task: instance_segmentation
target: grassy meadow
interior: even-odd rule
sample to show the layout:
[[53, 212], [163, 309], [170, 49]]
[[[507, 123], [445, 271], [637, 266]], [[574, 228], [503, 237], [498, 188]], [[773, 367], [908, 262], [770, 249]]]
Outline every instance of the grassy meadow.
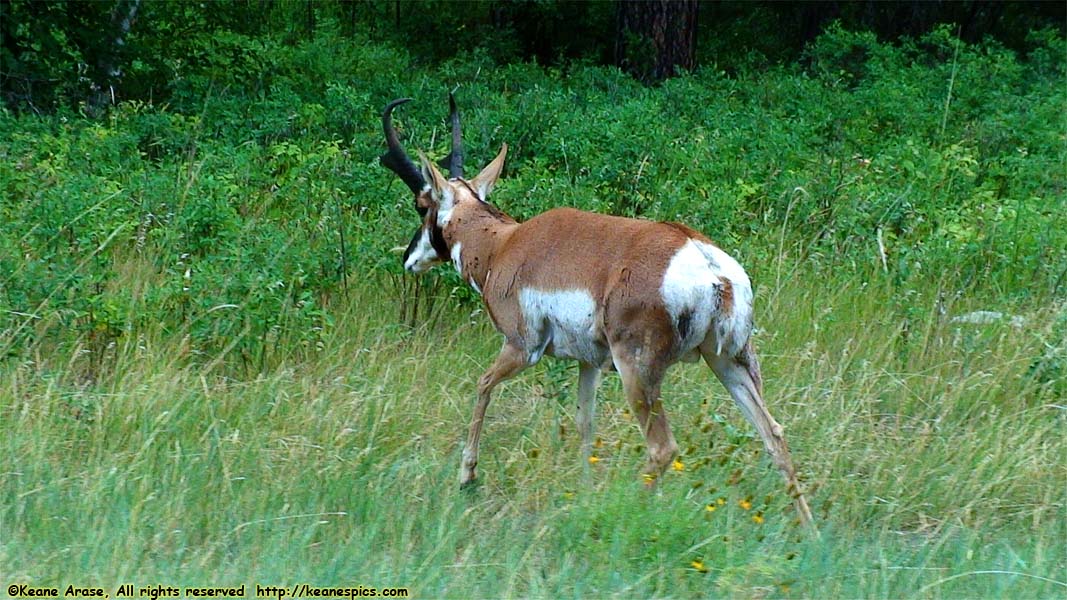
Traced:
[[[293, 45], [219, 36], [174, 82], [169, 105], [129, 102], [96, 121], [70, 111], [46, 116], [0, 113], [0, 513], [0, 584], [105, 586], [286, 585], [407, 587], [413, 597], [1063, 598], [1067, 591], [1067, 205], [1063, 37], [1045, 36], [1023, 57], [991, 44], [971, 47], [940, 32], [912, 46], [893, 47], [863, 35], [836, 30], [811, 49], [811, 65], [729, 75], [708, 69], [646, 89], [611, 68], [576, 65], [566, 72], [526, 64], [496, 65], [479, 52], [430, 67], [388, 47], [321, 39]], [[491, 363], [501, 343], [473, 295], [446, 265], [420, 280], [403, 274], [393, 247], [407, 242], [416, 223], [409, 196], [375, 160], [382, 147], [378, 110], [393, 96], [417, 97], [396, 114], [407, 146], [444, 156], [445, 92], [457, 81], [472, 172], [508, 141], [514, 155], [493, 197], [505, 211], [523, 218], [558, 205], [688, 223], [707, 232], [745, 265], [757, 288], [757, 343], [771, 413], [782, 423], [822, 536], [805, 535], [757, 436], [703, 364], [676, 365], [664, 384], [665, 405], [682, 454], [653, 493], [640, 485], [645, 448], [613, 374], [604, 379], [597, 406], [595, 463], [582, 462], [575, 423], [577, 367], [548, 359], [498, 389], [487, 413], [477, 488], [458, 490], [458, 467], [479, 374]], [[977, 310], [1001, 311], [1025, 320], [970, 324], [952, 319]], [[856, 46], [869, 58], [856, 67]]]
[[1063, 406], [1040, 394], [1026, 374], [1036, 334], [1023, 334], [1007, 325], [968, 330], [946, 326], [932, 309], [917, 323], [922, 348], [901, 360], [887, 293], [855, 281], [840, 281], [830, 290], [817, 279], [796, 274], [763, 293], [759, 339], [772, 410], [785, 425], [823, 536], [813, 540], [798, 527], [778, 475], [720, 385], [702, 365], [677, 366], [665, 386], [672, 422], [684, 454], [656, 492], [643, 492], [637, 474], [645, 449], [614, 376], [606, 379], [598, 406], [596, 464], [582, 466], [574, 421], [576, 368], [548, 361], [502, 387], [488, 414], [478, 489], [459, 491], [456, 476], [477, 374], [492, 360], [498, 341], [483, 319], [449, 309], [413, 331], [396, 327], [394, 306], [364, 287], [333, 308], [337, 328], [315, 360], [288, 362], [250, 379], [226, 377], [208, 365], [184, 364], [180, 339], [146, 337], [120, 342], [105, 384], [73, 381], [77, 352], [47, 370], [36, 360], [8, 364], [4, 380], [4, 578], [41, 584], [142, 582], [180, 585], [353, 584], [408, 587], [416, 597], [600, 596], [885, 597], [1054, 597], [1062, 595], [1065, 556]]

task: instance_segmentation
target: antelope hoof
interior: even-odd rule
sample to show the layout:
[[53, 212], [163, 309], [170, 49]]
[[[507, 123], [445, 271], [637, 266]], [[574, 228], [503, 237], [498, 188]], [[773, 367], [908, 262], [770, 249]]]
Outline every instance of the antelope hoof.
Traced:
[[464, 466], [461, 470], [460, 475], [460, 489], [468, 489], [477, 485], [477, 476], [474, 466], [468, 467]]
[[656, 470], [647, 469], [642, 472], [641, 476], [644, 489], [650, 491], [656, 488], [660, 478], [660, 472]]
[[480, 480], [472, 477], [472, 478], [466, 480], [461, 482], [459, 488], [462, 492], [471, 493], [475, 492], [480, 486]]
[[809, 507], [803, 495], [798, 495], [794, 500], [794, 504], [799, 515], [801, 525], [808, 529], [815, 539], [820, 539], [820, 534], [818, 528], [815, 523]]

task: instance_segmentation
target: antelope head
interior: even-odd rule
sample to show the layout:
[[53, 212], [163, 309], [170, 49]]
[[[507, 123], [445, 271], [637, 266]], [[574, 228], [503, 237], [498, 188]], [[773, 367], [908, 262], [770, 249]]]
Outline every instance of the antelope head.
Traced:
[[419, 151], [421, 165], [417, 165], [408, 156], [399, 142], [397, 134], [392, 124], [391, 113], [395, 107], [410, 100], [406, 98], [395, 100], [386, 106], [383, 115], [383, 128], [389, 150], [380, 159], [381, 163], [398, 175], [414, 194], [415, 207], [421, 221], [403, 255], [403, 265], [408, 271], [419, 273], [426, 271], [437, 263], [450, 260], [450, 247], [444, 233], [457, 204], [471, 202], [484, 202], [501, 171], [506, 153], [506, 144], [496, 159], [471, 181], [463, 178], [463, 155], [460, 120], [454, 97], [450, 94], [450, 119], [452, 130], [452, 148], [450, 154], [440, 162], [449, 170], [447, 178]]

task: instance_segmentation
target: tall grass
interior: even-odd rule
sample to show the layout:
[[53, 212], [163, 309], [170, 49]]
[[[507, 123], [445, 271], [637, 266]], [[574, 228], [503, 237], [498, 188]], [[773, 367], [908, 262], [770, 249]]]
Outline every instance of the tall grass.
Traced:
[[[456, 485], [459, 454], [479, 372], [490, 363], [499, 343], [483, 317], [453, 307], [413, 329], [396, 326], [395, 306], [365, 282], [335, 308], [335, 332], [311, 360], [298, 356], [255, 378], [233, 378], [213, 360], [184, 361], [181, 338], [156, 332], [125, 342], [108, 373], [91, 380], [83, 377], [84, 348], [34, 353], [6, 364], [0, 396], [0, 499], [0, 569], [6, 582], [116, 586], [129, 581], [169, 585], [310, 583], [409, 587], [416, 597], [633, 596], [1051, 597], [1065, 592], [1065, 409], [1028, 375], [1048, 314], [1030, 314], [1034, 328], [956, 328], [930, 302], [907, 312], [873, 273], [870, 280], [817, 277], [802, 265], [789, 269], [777, 288], [760, 288], [758, 343], [772, 412], [784, 423], [821, 529], [822, 540], [805, 537], [757, 440], [706, 367], [678, 366], [664, 384], [669, 414], [683, 454], [655, 493], [642, 491], [637, 474], [645, 448], [614, 376], [605, 379], [598, 406], [596, 464], [582, 464], [574, 421], [576, 369], [549, 360], [501, 387], [489, 409], [477, 490], [462, 493]], [[774, 271], [770, 264], [754, 266], [755, 275]]]

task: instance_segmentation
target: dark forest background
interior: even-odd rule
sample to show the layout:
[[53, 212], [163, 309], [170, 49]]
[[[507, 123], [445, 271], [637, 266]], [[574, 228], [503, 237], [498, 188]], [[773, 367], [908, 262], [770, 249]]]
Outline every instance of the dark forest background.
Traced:
[[1065, 10], [1062, 2], [1020, 2], [919, 0], [895, 2], [857, 1], [778, 2], [758, 1], [667, 1], [469, 0], [239, 0], [228, 2], [178, 2], [147, 0], [0, 0], [0, 84], [5, 104], [13, 110], [51, 111], [59, 104], [87, 101], [91, 110], [120, 98], [165, 101], [180, 63], [193, 66], [218, 32], [295, 44], [313, 37], [322, 28], [334, 29], [339, 36], [388, 43], [411, 53], [416, 62], [434, 63], [480, 49], [498, 65], [530, 60], [545, 66], [568, 66], [577, 62], [619, 66], [648, 84], [685, 70], [711, 65], [728, 73], [810, 60], [804, 47], [833, 23], [847, 30], [872, 31], [883, 43], [919, 36], [945, 24], [965, 42], [975, 43], [990, 39], [1018, 52], [1027, 50], [1031, 32], [1049, 28], [1064, 31]]

